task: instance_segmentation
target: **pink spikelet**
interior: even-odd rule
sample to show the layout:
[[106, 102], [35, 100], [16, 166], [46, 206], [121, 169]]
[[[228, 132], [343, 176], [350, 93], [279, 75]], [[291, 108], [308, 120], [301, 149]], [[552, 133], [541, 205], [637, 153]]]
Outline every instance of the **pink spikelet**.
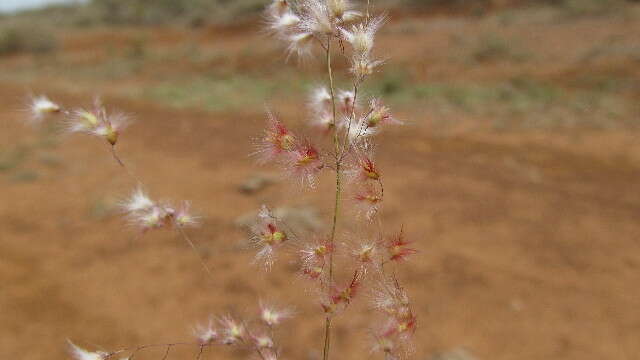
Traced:
[[250, 240], [253, 246], [259, 249], [255, 256], [254, 263], [262, 263], [266, 270], [270, 270], [274, 263], [278, 250], [281, 249], [288, 240], [288, 236], [284, 230], [280, 228], [277, 219], [273, 216], [268, 208], [263, 205], [258, 215], [257, 223], [252, 228], [252, 236]]
[[404, 232], [402, 228], [399, 233], [395, 235], [388, 238], [385, 243], [385, 247], [387, 251], [388, 260], [396, 262], [401, 262], [406, 260], [410, 256], [419, 252], [415, 249], [407, 247], [413, 243], [405, 239]]
[[341, 286], [332, 285], [330, 289], [330, 293], [328, 297], [324, 299], [321, 305], [325, 313], [333, 313], [339, 310], [344, 309], [349, 306], [356, 295], [357, 295], [362, 284], [364, 272], [356, 269], [351, 280], [348, 284]]
[[324, 239], [321, 241], [317, 241], [311, 242], [305, 245], [300, 251], [300, 255], [302, 262], [304, 268], [311, 268], [315, 266], [323, 267], [326, 262], [328, 257], [334, 250], [334, 245], [330, 243], [329, 239]]
[[180, 205], [175, 212], [173, 219], [173, 225], [177, 227], [193, 227], [199, 225], [199, 217], [194, 215], [191, 211], [191, 203], [188, 201], [182, 201]]
[[269, 111], [267, 115], [266, 129], [264, 130], [264, 134], [259, 140], [256, 145], [256, 150], [253, 155], [257, 156], [259, 162], [264, 164], [278, 159], [283, 155], [295, 150], [296, 139], [292, 132], [279, 120]]
[[220, 335], [218, 331], [214, 328], [214, 324], [213, 320], [210, 320], [207, 326], [198, 325], [194, 328], [193, 332], [200, 345], [210, 345], [219, 340], [220, 340]]
[[269, 327], [274, 327], [279, 325], [283, 322], [293, 317], [294, 313], [293, 309], [287, 308], [277, 308], [274, 306], [261, 301], [260, 304], [260, 319], [263, 323]]
[[374, 264], [377, 260], [379, 251], [378, 246], [375, 241], [363, 241], [358, 243], [351, 247], [349, 254], [356, 262], [356, 263], [365, 268]]
[[371, 354], [379, 353], [383, 353], [386, 360], [396, 360], [400, 359], [396, 343], [394, 339], [390, 337], [384, 336], [380, 334], [373, 334], [373, 343], [371, 347]]
[[297, 144], [294, 149], [287, 154], [285, 163], [285, 167], [291, 178], [298, 179], [301, 185], [305, 186], [314, 187], [316, 183], [316, 179], [319, 172], [323, 169], [324, 165], [319, 152], [310, 142], [307, 141], [302, 143]]
[[380, 99], [373, 98], [375, 99], [370, 100], [369, 105], [368, 113], [365, 119], [368, 128], [375, 129], [382, 126], [392, 124], [402, 124], [402, 122], [396, 119], [391, 113], [390, 109], [382, 103]]
[[264, 331], [261, 330], [259, 333], [256, 333], [251, 335], [253, 343], [256, 348], [261, 350], [264, 349], [270, 349], [274, 348], [275, 345], [273, 340], [270, 335], [269, 335]]
[[239, 321], [228, 315], [219, 319], [219, 323], [221, 327], [222, 336], [220, 341], [225, 345], [234, 345], [243, 343], [248, 340], [248, 335], [247, 330], [244, 324], [240, 321]]
[[377, 214], [382, 204], [383, 198], [382, 192], [374, 184], [366, 183], [359, 186], [355, 191], [353, 198], [358, 211], [367, 219], [370, 220]]
[[374, 155], [373, 146], [367, 142], [356, 145], [355, 150], [349, 162], [347, 170], [345, 172], [348, 178], [354, 183], [364, 183], [372, 181], [377, 181], [381, 180], [381, 173], [374, 160]]
[[395, 279], [385, 279], [374, 289], [372, 299], [373, 306], [383, 317], [382, 325], [375, 331], [372, 351], [377, 352], [383, 352], [394, 358], [400, 358], [404, 351], [406, 353], [409, 342], [417, 327], [417, 318], [412, 309], [408, 296], [404, 290]]
[[184, 200], [177, 209], [168, 203], [161, 203], [150, 199], [141, 186], [138, 186], [128, 199], [120, 202], [120, 207], [127, 215], [131, 224], [139, 228], [143, 233], [153, 229], [157, 229], [165, 227], [193, 227], [199, 224], [198, 217], [192, 214], [190, 209], [191, 207], [190, 202]]
[[378, 99], [372, 99], [369, 103], [368, 110], [356, 123], [351, 125], [348, 135], [352, 142], [356, 144], [360, 141], [363, 141], [367, 138], [377, 134], [387, 125], [397, 125], [403, 123], [391, 115], [390, 109], [386, 106]]
[[325, 263], [304, 263], [304, 261], [302, 265], [301, 272], [302, 276], [310, 280], [319, 280], [324, 273], [324, 269]]

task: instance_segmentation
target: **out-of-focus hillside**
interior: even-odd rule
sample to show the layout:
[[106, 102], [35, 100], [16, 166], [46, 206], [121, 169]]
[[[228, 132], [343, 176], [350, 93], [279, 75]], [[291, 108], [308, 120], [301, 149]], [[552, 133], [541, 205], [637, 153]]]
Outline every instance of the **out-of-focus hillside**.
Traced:
[[[200, 26], [208, 24], [235, 24], [254, 19], [270, 0], [98, 0], [90, 0], [84, 5], [54, 5], [41, 9], [22, 12], [9, 21], [27, 21], [68, 26], [116, 25], [121, 24], [135, 25], [168, 24], [181, 24], [191, 26]], [[634, 0], [378, 0], [371, 2], [377, 11], [447, 13], [458, 13], [480, 15], [489, 11], [513, 7], [524, 7], [534, 5], [551, 5], [576, 14], [593, 14], [605, 12], [618, 8]]]

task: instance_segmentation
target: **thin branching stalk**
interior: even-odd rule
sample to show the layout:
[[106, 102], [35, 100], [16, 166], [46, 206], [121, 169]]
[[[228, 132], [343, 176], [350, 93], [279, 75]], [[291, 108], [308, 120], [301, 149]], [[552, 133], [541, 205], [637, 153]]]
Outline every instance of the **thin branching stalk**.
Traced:
[[349, 119], [346, 133], [345, 134], [343, 144], [343, 149], [346, 149], [342, 152], [345, 154], [347, 153], [349, 137], [350, 137], [352, 123], [355, 121], [356, 113], [356, 104], [358, 97], [358, 80], [356, 80], [355, 82], [354, 80], [353, 91], [354, 93], [352, 110]]
[[[336, 165], [335, 164], [336, 176], [335, 201], [330, 240], [330, 245], [334, 246], [337, 223], [339, 214], [341, 193], [341, 168], [342, 156], [340, 152], [339, 134], [337, 130], [336, 115], [336, 102], [331, 57], [331, 50], [332, 36], [329, 34], [326, 53], [328, 74], [330, 87], [330, 93], [332, 105], [332, 124], [334, 132], [334, 141]], [[328, 360], [331, 343], [331, 326], [332, 318], [328, 314], [325, 319], [324, 349], [323, 350], [323, 360]], [[333, 281], [333, 251], [329, 256], [329, 276], [328, 283], [330, 288]]]
[[182, 227], [178, 227], [178, 231], [183, 238], [188, 244], [192, 249], [198, 258], [203, 268], [211, 279], [215, 281], [215, 279], [212, 272], [208, 266], [205, 262], [204, 259], [193, 242], [187, 234]]

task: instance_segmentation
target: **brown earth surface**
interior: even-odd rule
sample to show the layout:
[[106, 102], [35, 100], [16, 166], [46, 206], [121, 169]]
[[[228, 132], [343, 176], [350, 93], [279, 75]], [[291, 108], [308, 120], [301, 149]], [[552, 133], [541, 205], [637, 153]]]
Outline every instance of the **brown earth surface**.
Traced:
[[[188, 244], [170, 232], [152, 232], [139, 237], [120, 216], [109, 211], [113, 202], [129, 193], [135, 182], [114, 162], [105, 146], [95, 139], [79, 136], [43, 137], [20, 120], [25, 114], [13, 110], [21, 106], [26, 89], [44, 92], [64, 104], [88, 104], [95, 92], [83, 82], [73, 83], [47, 72], [47, 82], [3, 77], [0, 82], [1, 149], [30, 149], [23, 168], [3, 171], [0, 182], [0, 359], [65, 359], [65, 338], [90, 348], [112, 348], [190, 340], [192, 326], [214, 314], [255, 315], [258, 299], [271, 299], [297, 307], [297, 317], [285, 325], [279, 335], [285, 359], [317, 359], [322, 341], [322, 318], [313, 294], [304, 290], [292, 264], [283, 260], [268, 274], [251, 265], [252, 251], [243, 248], [244, 232], [234, 226], [234, 219], [267, 203], [274, 206], [314, 204], [328, 224], [333, 194], [329, 175], [314, 192], [300, 192], [283, 181], [251, 197], [239, 192], [236, 187], [252, 174], [276, 170], [256, 166], [247, 155], [262, 125], [261, 107], [212, 112], [195, 109], [180, 109], [123, 95], [120, 91], [127, 82], [138, 83], [163, 75], [163, 66], [153, 65], [138, 77], [95, 83], [108, 104], [135, 115], [136, 121], [117, 147], [125, 162], [156, 198], [191, 199], [204, 224], [189, 232], [215, 275], [209, 279]], [[479, 359], [494, 360], [581, 359], [636, 359], [640, 349], [640, 190], [640, 131], [634, 126], [593, 127], [576, 125], [568, 129], [520, 128], [501, 130], [487, 126], [487, 116], [453, 112], [458, 124], [444, 130], [433, 123], [428, 109], [411, 104], [399, 107], [401, 115], [412, 123], [384, 132], [377, 152], [385, 177], [384, 225], [388, 234], [403, 226], [421, 252], [396, 270], [412, 298], [419, 318], [413, 359], [426, 359], [438, 352], [463, 347]], [[484, 82], [521, 74], [565, 84], [585, 73], [623, 74], [636, 86], [619, 96], [639, 101], [639, 63], [615, 52], [583, 63], [575, 62], [594, 43], [611, 41], [638, 46], [640, 21], [603, 17], [567, 21], [549, 26], [542, 14], [502, 31], [497, 24], [472, 18], [411, 18], [412, 30], [384, 32], [379, 46], [394, 48], [394, 61], [411, 67], [418, 81]], [[468, 67], [444, 55], [453, 33], [472, 36], [489, 26], [502, 34], [517, 34], [537, 56], [530, 64], [494, 62]], [[334, 359], [369, 359], [367, 329], [373, 324], [364, 297], [348, 313], [336, 319]], [[118, 36], [103, 29], [65, 37], [61, 62], [100, 61], [105, 40], [122, 45], [144, 30], [121, 30]], [[197, 41], [224, 49], [230, 59], [240, 58], [246, 42], [260, 44], [262, 38], [249, 31], [227, 33], [210, 29], [201, 32]], [[152, 47], [173, 46], [194, 34], [181, 30], [160, 28], [149, 41]], [[339, 236], [344, 239], [362, 230], [349, 210], [340, 224]], [[247, 358], [249, 354], [220, 347], [204, 351], [205, 358]], [[0, 71], [28, 65], [40, 66], [24, 55], [2, 60]], [[273, 63], [252, 58], [232, 63], [235, 72], [257, 65], [274, 72]], [[198, 65], [175, 65], [163, 63], [167, 73], [199, 73]], [[197, 347], [173, 350], [168, 359], [194, 359]], [[283, 118], [293, 118], [302, 107], [281, 101]], [[141, 359], [161, 359], [164, 348], [139, 353]], [[258, 54], [276, 54], [275, 46], [259, 44]], [[626, 122], [638, 121], [637, 110]], [[397, 19], [389, 26], [402, 30]]]

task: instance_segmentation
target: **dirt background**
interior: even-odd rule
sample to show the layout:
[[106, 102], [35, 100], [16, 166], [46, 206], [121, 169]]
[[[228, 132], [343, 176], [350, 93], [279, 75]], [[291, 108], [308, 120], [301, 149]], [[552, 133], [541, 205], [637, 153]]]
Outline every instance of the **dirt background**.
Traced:
[[[0, 190], [0, 359], [66, 359], [65, 338], [89, 348], [115, 349], [135, 345], [190, 340], [192, 326], [215, 314], [233, 313], [251, 319], [261, 297], [295, 306], [299, 315], [278, 333], [285, 359], [317, 359], [321, 345], [322, 319], [314, 298], [295, 277], [295, 267], [285, 259], [269, 274], [249, 265], [253, 254], [241, 246], [246, 236], [233, 221], [265, 203], [277, 206], [315, 206], [326, 225], [331, 211], [332, 186], [328, 176], [314, 192], [300, 192], [283, 180], [251, 196], [239, 192], [237, 187], [254, 174], [276, 170], [255, 165], [249, 157], [252, 139], [261, 131], [264, 102], [277, 109], [287, 121], [302, 129], [304, 96], [287, 92], [299, 71], [309, 71], [314, 82], [322, 79], [319, 62], [300, 67], [285, 62], [279, 47], [252, 27], [191, 30], [170, 27], [60, 31], [61, 47], [53, 56], [16, 55], [0, 60], [0, 140], [3, 161]], [[384, 227], [389, 234], [403, 226], [421, 253], [396, 270], [414, 302], [419, 322], [412, 359], [430, 359], [437, 354], [463, 348], [477, 359], [495, 360], [580, 359], [636, 359], [640, 350], [640, 191], [640, 143], [637, 130], [640, 94], [640, 19], [637, 7], [630, 6], [622, 13], [573, 17], [548, 8], [518, 9], [480, 16], [433, 15], [395, 16], [380, 36], [379, 47], [388, 56], [392, 74], [405, 68], [398, 85], [393, 78], [381, 86], [424, 86], [430, 83], [480, 87], [517, 76], [551, 84], [560, 95], [551, 103], [536, 104], [520, 112], [509, 111], [510, 98], [473, 102], [430, 103], [423, 94], [406, 99], [403, 92], [390, 91], [392, 106], [408, 124], [383, 133], [377, 153], [385, 179]], [[155, 232], [139, 237], [113, 209], [113, 203], [131, 190], [135, 183], [113, 162], [106, 146], [90, 137], [49, 135], [24, 124], [23, 99], [28, 92], [45, 93], [65, 105], [88, 105], [95, 94], [102, 94], [107, 104], [135, 115], [136, 122], [123, 137], [118, 152], [155, 198], [191, 199], [204, 224], [189, 232], [216, 276], [208, 279], [192, 250], [175, 233]], [[232, 103], [212, 109], [206, 96], [195, 102], [176, 102], [182, 91], [147, 96], [146, 85], [203, 77], [209, 71], [222, 71], [226, 80], [252, 73], [247, 87], [269, 80], [271, 85], [265, 93], [250, 93], [242, 86], [201, 90]], [[351, 315], [337, 317], [334, 356], [343, 359], [367, 359], [370, 314], [364, 297], [354, 304]], [[604, 78], [623, 85], [605, 88], [577, 109], [567, 105], [574, 95]], [[338, 232], [343, 239], [363, 229], [348, 210]], [[247, 358], [249, 354], [221, 347], [205, 351], [204, 358]], [[506, 40], [507, 50], [489, 44], [479, 50], [486, 32]], [[194, 359], [196, 347], [173, 350], [169, 359]], [[163, 348], [140, 353], [140, 359], [161, 359]], [[181, 56], [197, 50], [206, 55], [201, 62]], [[134, 70], [113, 68], [133, 56]], [[136, 56], [143, 40], [143, 59]], [[525, 48], [525, 60], [515, 55]], [[600, 99], [613, 99], [601, 107]]]

